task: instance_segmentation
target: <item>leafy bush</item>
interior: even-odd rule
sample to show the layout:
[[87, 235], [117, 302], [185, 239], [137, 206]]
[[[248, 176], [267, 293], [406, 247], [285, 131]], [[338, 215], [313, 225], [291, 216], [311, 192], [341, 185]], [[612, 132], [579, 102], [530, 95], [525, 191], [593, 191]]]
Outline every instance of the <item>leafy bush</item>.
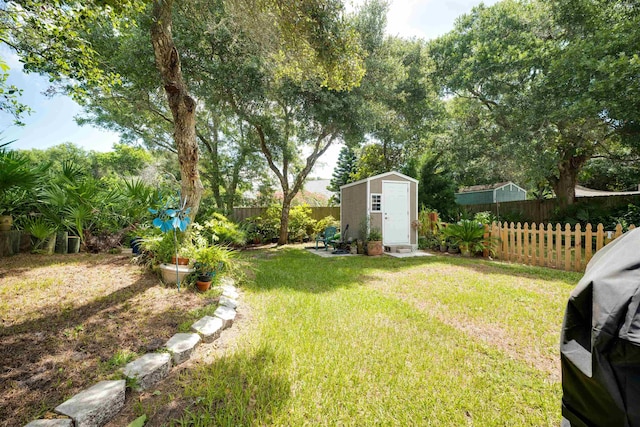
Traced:
[[237, 246], [244, 246], [247, 240], [245, 231], [233, 222], [220, 213], [213, 213], [211, 218], [202, 224], [197, 226], [194, 223], [194, 228], [206, 239], [209, 244], [216, 243]]
[[255, 229], [254, 230], [255, 234], [260, 237], [263, 242], [269, 241], [279, 236], [281, 207], [278, 205], [272, 205], [266, 209], [265, 213], [259, 216], [252, 217], [247, 219], [246, 222], [254, 225]]
[[493, 253], [495, 250], [496, 242], [494, 238], [488, 241], [484, 241], [484, 226], [476, 221], [468, 220], [463, 220], [457, 223], [450, 224], [444, 229], [444, 234], [449, 241], [459, 247], [463, 253], [465, 252], [476, 253], [481, 252], [486, 249]]
[[474, 221], [485, 225], [489, 225], [494, 222], [497, 222], [497, 217], [494, 216], [491, 212], [487, 211], [482, 211], [484, 212], [478, 212], [474, 215], [473, 220]]
[[288, 227], [289, 239], [291, 241], [302, 241], [314, 233], [314, 229], [316, 225], [316, 221], [311, 218], [312, 211], [308, 204], [303, 204], [291, 208], [289, 215], [289, 223]]
[[329, 215], [317, 221], [315, 224], [313, 232], [316, 234], [322, 233], [327, 227], [332, 226], [338, 228], [340, 225], [339, 221], [334, 218], [333, 216]]

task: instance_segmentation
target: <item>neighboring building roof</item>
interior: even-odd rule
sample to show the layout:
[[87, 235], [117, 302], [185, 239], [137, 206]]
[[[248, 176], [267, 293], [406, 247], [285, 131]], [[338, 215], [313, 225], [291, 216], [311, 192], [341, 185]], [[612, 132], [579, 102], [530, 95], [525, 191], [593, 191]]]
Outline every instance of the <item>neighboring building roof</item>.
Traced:
[[508, 181], [509, 182], [495, 183], [496, 184], [477, 185], [466, 187], [459, 189], [458, 194], [465, 193], [480, 192], [487, 191], [491, 191], [505, 187], [509, 185], [512, 185], [525, 192], [525, 190], [512, 182]]
[[599, 190], [590, 189], [580, 185], [576, 185], [575, 190], [575, 197], [587, 197], [610, 196], [615, 196], [636, 195], [640, 195], [640, 191], [615, 192]]
[[383, 178], [392, 175], [396, 175], [415, 183], [419, 183], [416, 179], [395, 171], [388, 172], [373, 176], [354, 182], [343, 185], [340, 187], [341, 189], [347, 187], [359, 184], [376, 179]]

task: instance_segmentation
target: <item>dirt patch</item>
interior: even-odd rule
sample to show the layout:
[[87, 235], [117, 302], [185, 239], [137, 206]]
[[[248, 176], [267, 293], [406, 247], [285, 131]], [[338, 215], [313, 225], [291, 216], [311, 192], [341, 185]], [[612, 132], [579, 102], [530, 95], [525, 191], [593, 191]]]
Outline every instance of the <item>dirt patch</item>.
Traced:
[[45, 256], [41, 255], [21, 254], [10, 258], [3, 258], [0, 267], [0, 426], [21, 426], [36, 418], [53, 416], [52, 409], [71, 396], [101, 380], [119, 376], [119, 368], [128, 354], [142, 354], [163, 345], [177, 330], [178, 326], [192, 317], [189, 312], [215, 301], [189, 290], [178, 293], [175, 287], [164, 287], [156, 275], [130, 263], [130, 257], [125, 255], [91, 254]]
[[145, 427], [157, 427], [166, 426], [172, 420], [180, 420], [187, 410], [198, 403], [195, 399], [186, 397], [184, 392], [185, 382], [183, 376], [195, 368], [211, 364], [220, 358], [232, 355], [236, 350], [242, 336], [253, 326], [250, 307], [247, 306], [241, 296], [236, 318], [231, 328], [224, 330], [219, 338], [212, 343], [201, 343], [194, 351], [189, 360], [172, 369], [168, 377], [150, 390], [142, 392], [128, 392], [124, 409], [104, 427], [117, 427], [127, 425], [143, 414], [148, 418]]

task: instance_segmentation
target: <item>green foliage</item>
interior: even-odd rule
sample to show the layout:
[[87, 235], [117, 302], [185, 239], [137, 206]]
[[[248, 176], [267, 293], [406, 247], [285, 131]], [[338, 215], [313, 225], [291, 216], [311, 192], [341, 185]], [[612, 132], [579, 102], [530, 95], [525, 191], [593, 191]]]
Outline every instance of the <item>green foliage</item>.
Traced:
[[312, 213], [311, 209], [307, 204], [295, 206], [290, 210], [289, 217], [289, 237], [291, 241], [301, 241], [313, 234], [317, 222], [311, 218]]
[[338, 228], [340, 225], [339, 221], [334, 218], [333, 216], [329, 215], [317, 221], [315, 224], [313, 231], [315, 234], [322, 233], [327, 227], [331, 226], [336, 227]]
[[212, 245], [210, 246], [204, 246], [196, 248], [194, 255], [195, 260], [194, 267], [196, 270], [197, 275], [201, 275], [212, 276], [216, 273], [220, 273], [228, 270], [231, 268], [233, 252], [225, 247], [217, 245]]
[[48, 165], [45, 161], [38, 168], [31, 163], [28, 157], [17, 151], [7, 149], [8, 143], [0, 145], [0, 215], [4, 212], [9, 212], [16, 208], [15, 204], [18, 199], [26, 197], [23, 191], [32, 190], [43, 176]]
[[357, 159], [353, 150], [347, 146], [343, 146], [340, 151], [337, 163], [333, 171], [332, 178], [327, 189], [335, 193], [332, 197], [333, 200], [338, 203], [340, 202], [340, 187], [354, 181], [354, 178], [356, 170], [356, 163]]
[[[636, 51], [640, 14], [639, 8], [629, 8], [624, 1], [538, 1], [524, 2], [508, 0], [499, 2], [491, 7], [479, 6], [458, 19], [454, 30], [431, 43], [431, 52], [436, 64], [435, 77], [445, 93], [455, 94], [454, 102], [462, 106], [451, 119], [455, 133], [448, 137], [460, 140], [458, 151], [472, 151], [483, 162], [475, 161], [489, 173], [501, 172], [507, 164], [512, 175], [525, 173], [530, 183], [549, 182], [562, 204], [573, 203], [576, 178], [586, 162], [595, 156], [611, 156], [620, 159], [637, 157], [638, 127], [634, 118], [638, 116], [640, 87], [637, 83], [629, 85], [629, 76], [640, 73], [640, 60], [627, 53]], [[514, 179], [505, 173], [501, 178]]]
[[[176, 248], [173, 233], [162, 233], [154, 228], [150, 228], [140, 234], [142, 238], [141, 245], [143, 251], [148, 259], [150, 259], [152, 265], [157, 265], [163, 263], [171, 263], [172, 257], [176, 256]], [[187, 250], [180, 245], [182, 252], [179, 252], [180, 255], [186, 254]], [[178, 238], [179, 236], [180, 241], [184, 240], [184, 235], [180, 232]]]
[[31, 218], [25, 223], [24, 228], [30, 234], [37, 239], [42, 240], [46, 239], [56, 232], [57, 228], [50, 222], [46, 218], [40, 217]]
[[486, 211], [482, 212], [476, 212], [473, 218], [473, 221], [484, 225], [489, 225], [494, 222], [497, 222], [497, 218], [490, 212], [489, 211]]
[[382, 241], [382, 234], [380, 229], [376, 227], [372, 227], [369, 231], [368, 235], [367, 236], [367, 241]]
[[449, 224], [443, 231], [444, 236], [452, 243], [460, 247], [463, 252], [468, 251], [472, 253], [476, 253], [481, 252], [486, 249], [493, 253], [495, 250], [496, 240], [484, 241], [484, 227], [481, 223], [471, 220], [462, 220], [457, 223]]
[[452, 219], [456, 210], [455, 194], [456, 190], [452, 175], [444, 165], [441, 159], [437, 156], [427, 156], [424, 161], [420, 170], [420, 177], [418, 189], [418, 201], [420, 205], [438, 211], [445, 219]]
[[246, 234], [243, 229], [220, 213], [213, 213], [210, 219], [206, 220], [203, 225], [195, 224], [193, 226], [194, 230], [204, 237], [209, 244], [215, 243], [219, 244], [237, 246], [243, 246], [246, 244], [247, 238]]
[[255, 224], [255, 232], [260, 236], [263, 242], [267, 242], [278, 237], [280, 226], [280, 218], [281, 206], [277, 205], [271, 205], [266, 210], [264, 214], [256, 217], [248, 218], [246, 222]]

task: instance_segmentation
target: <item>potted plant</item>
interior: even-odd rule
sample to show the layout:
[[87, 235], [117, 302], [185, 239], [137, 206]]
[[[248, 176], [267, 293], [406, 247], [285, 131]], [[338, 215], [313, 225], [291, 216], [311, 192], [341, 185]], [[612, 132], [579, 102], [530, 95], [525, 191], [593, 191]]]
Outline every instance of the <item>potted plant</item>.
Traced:
[[196, 285], [200, 291], [204, 291], [208, 290], [217, 273], [222, 271], [228, 268], [230, 264], [230, 260], [231, 252], [224, 247], [214, 245], [197, 248], [195, 252], [194, 274], [196, 279]]
[[451, 242], [459, 247], [463, 256], [470, 257], [472, 253], [478, 252], [488, 247], [487, 243], [484, 240], [484, 228], [482, 224], [471, 220], [463, 220], [455, 224], [450, 224], [444, 231], [445, 236], [450, 239]]
[[374, 227], [370, 229], [367, 238], [367, 254], [370, 256], [375, 256], [383, 254], [382, 239], [382, 234], [379, 228]]
[[442, 252], [446, 252], [447, 250], [447, 242], [444, 238], [440, 240], [440, 251]]
[[[178, 291], [180, 291], [180, 279], [192, 272], [192, 269], [181, 267], [178, 263], [179, 254], [178, 231], [185, 232], [190, 221], [189, 215], [191, 208], [186, 206], [187, 202], [186, 198], [182, 198], [179, 190], [176, 197], [169, 197], [161, 209], [148, 208], [149, 212], [157, 216], [153, 221], [153, 225], [159, 228], [164, 233], [171, 233], [173, 238], [173, 248], [175, 259], [175, 275]], [[163, 278], [167, 283], [168, 279], [168, 271], [172, 266], [165, 264], [161, 264], [160, 268], [163, 274]]]

